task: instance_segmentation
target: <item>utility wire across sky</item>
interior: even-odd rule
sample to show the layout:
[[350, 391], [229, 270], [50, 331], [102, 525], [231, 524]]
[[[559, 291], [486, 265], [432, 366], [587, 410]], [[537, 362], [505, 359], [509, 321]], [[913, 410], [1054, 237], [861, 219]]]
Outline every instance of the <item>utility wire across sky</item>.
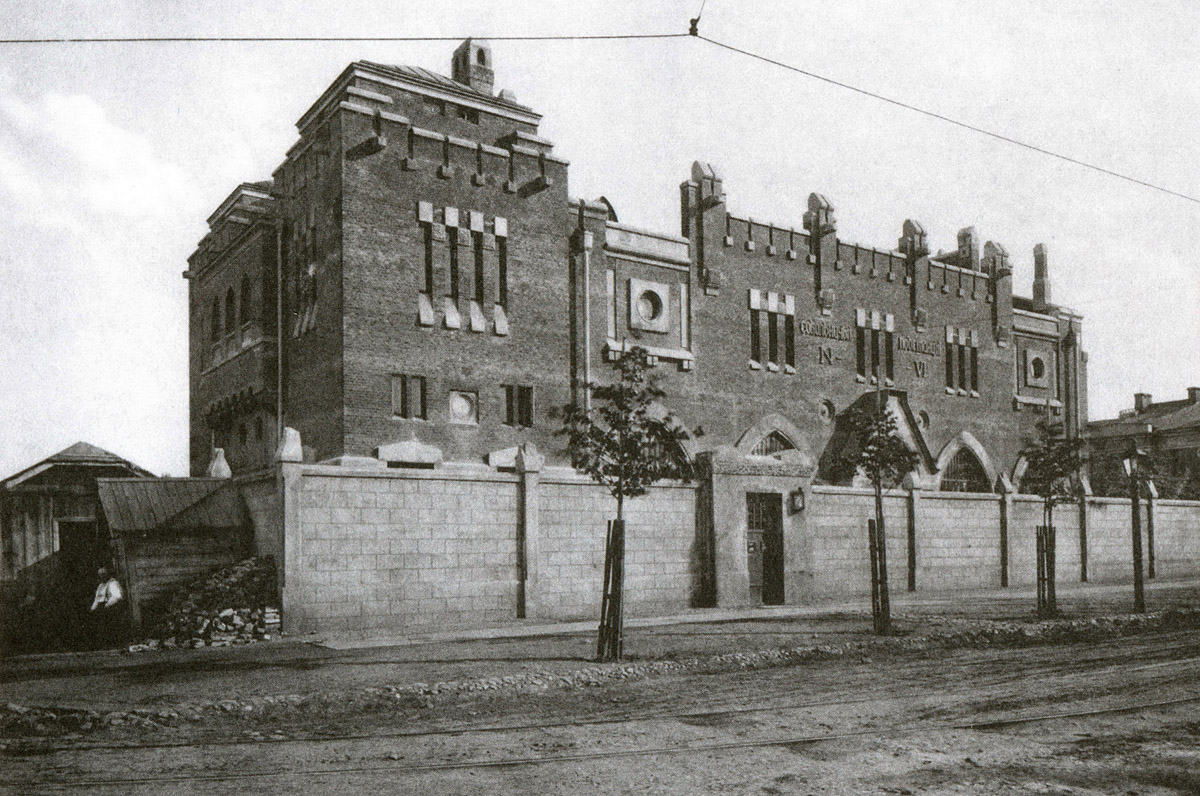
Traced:
[[[698, 28], [706, 0], [686, 33], [641, 33], [585, 35], [527, 35], [474, 37], [491, 41], [532, 42], [547, 41], [607, 41], [694, 38], [712, 46], [888, 104], [1018, 147], [1200, 205], [1199, 198], [1093, 163], [1060, 153], [863, 88], [699, 34]], [[79, 37], [0, 39], [0, 45], [54, 45], [132, 43], [231, 43], [244, 42], [291, 43], [376, 42], [374, 43], [461, 41], [465, 36], [301, 37], [297, 36], [243, 37], [198, 36], [194, 37]]]

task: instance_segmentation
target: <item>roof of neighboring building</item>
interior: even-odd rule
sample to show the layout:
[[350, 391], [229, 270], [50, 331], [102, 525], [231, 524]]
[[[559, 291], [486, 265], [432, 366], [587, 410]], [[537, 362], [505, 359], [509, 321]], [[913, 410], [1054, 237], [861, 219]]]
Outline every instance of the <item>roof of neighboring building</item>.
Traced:
[[1123, 417], [1088, 422], [1089, 435], [1107, 437], [1146, 433], [1146, 426], [1151, 425], [1155, 431], [1164, 431], [1188, 428], [1200, 428], [1200, 403], [1190, 403], [1187, 399], [1151, 403], [1145, 410]]
[[119, 467], [128, 470], [131, 476], [153, 477], [153, 473], [117, 455], [91, 444], [80, 441], [24, 469], [0, 482], [0, 488], [11, 488], [56, 466], [111, 467]]
[[211, 478], [163, 478], [159, 479], [98, 479], [100, 503], [112, 531], [145, 531], [176, 528], [224, 528], [239, 527], [244, 524], [244, 508], [239, 494], [227, 479]]

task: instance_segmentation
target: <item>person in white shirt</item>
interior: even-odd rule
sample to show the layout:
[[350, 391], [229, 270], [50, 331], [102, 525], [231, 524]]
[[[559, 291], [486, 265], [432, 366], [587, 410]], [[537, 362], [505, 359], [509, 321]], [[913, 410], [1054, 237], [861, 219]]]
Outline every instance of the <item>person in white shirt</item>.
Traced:
[[99, 583], [96, 590], [94, 600], [90, 610], [94, 617], [93, 628], [93, 646], [98, 647], [109, 646], [122, 641], [120, 637], [120, 621], [119, 612], [124, 598], [123, 591], [118, 580], [112, 576], [107, 568], [101, 567], [97, 573]]

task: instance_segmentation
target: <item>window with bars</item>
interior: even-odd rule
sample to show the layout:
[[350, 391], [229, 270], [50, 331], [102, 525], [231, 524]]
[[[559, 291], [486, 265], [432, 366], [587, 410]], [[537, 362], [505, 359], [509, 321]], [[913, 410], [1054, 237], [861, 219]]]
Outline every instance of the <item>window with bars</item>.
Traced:
[[426, 380], [424, 376], [407, 374], [399, 374], [392, 377], [392, 397], [393, 415], [399, 417], [407, 419], [427, 419]]
[[520, 427], [531, 427], [533, 423], [533, 387], [525, 385], [505, 385], [505, 399], [506, 403], [505, 424]]
[[770, 456], [783, 451], [795, 449], [795, 447], [789, 439], [778, 431], [774, 431], [758, 442], [751, 451], [751, 455], [762, 456]]
[[973, 452], [964, 446], [955, 454], [947, 465], [940, 482], [940, 491], [986, 493], [991, 491], [985, 469]]

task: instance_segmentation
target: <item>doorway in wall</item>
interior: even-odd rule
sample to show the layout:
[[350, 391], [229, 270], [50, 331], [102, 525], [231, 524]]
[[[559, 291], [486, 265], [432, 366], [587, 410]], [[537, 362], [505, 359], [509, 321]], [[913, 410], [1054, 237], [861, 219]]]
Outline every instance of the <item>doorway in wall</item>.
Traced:
[[747, 550], [750, 586], [753, 598], [765, 605], [780, 605], [784, 603], [784, 566], [782, 520], [782, 495], [775, 493], [747, 493]]

